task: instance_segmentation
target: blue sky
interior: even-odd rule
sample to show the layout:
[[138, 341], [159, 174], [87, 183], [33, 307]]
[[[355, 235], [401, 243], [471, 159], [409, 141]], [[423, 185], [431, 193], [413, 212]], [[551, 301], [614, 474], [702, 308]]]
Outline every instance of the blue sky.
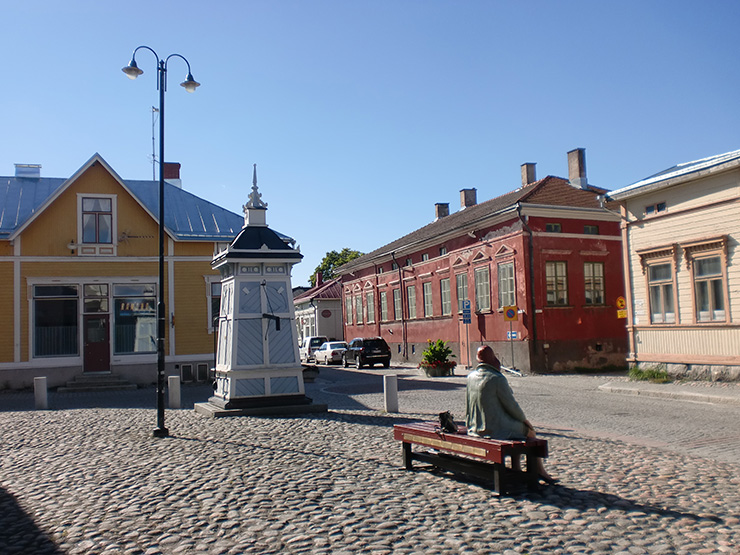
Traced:
[[136, 56], [144, 75], [130, 82], [121, 71], [138, 45], [150, 45], [162, 59], [173, 52], [186, 56], [201, 87], [192, 96], [177, 85], [186, 77], [186, 64], [175, 57], [169, 64], [166, 101], [165, 159], [182, 163], [183, 188], [239, 214], [250, 190], [252, 163], [258, 164], [259, 189], [268, 205], [268, 225], [297, 239], [305, 258], [294, 270], [293, 285], [303, 285], [327, 251], [349, 247], [366, 253], [432, 221], [436, 202], [449, 202], [451, 211], [459, 209], [459, 189], [476, 187], [480, 202], [518, 187], [522, 162], [537, 162], [537, 176], [567, 176], [566, 151], [585, 147], [589, 183], [611, 189], [622, 187], [675, 164], [740, 148], [739, 3], [730, 1], [514, 1], [356, 0], [132, 1], [128, 2], [4, 0], [0, 45], [5, 65], [0, 97], [0, 175], [13, 175], [13, 163], [40, 163], [45, 177], [69, 177], [97, 151], [126, 179], [151, 179], [152, 107], [158, 105], [155, 56], [142, 50]]

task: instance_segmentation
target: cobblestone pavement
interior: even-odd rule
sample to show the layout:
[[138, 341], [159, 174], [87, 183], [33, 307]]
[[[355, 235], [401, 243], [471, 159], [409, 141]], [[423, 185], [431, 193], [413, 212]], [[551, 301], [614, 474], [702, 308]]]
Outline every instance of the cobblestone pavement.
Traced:
[[550, 441], [549, 470], [562, 481], [538, 492], [496, 498], [485, 485], [431, 470], [406, 471], [401, 468], [400, 445], [392, 439], [391, 427], [395, 423], [426, 419], [460, 390], [457, 380], [418, 380], [400, 415], [382, 413], [375, 381], [347, 372], [341, 379], [322, 369], [326, 377], [306, 386], [310, 396], [329, 405], [330, 413], [290, 418], [241, 417], [211, 420], [192, 411], [192, 402], [207, 399], [208, 387], [183, 387], [183, 409], [166, 411], [171, 438], [152, 439], [155, 418], [153, 389], [107, 394], [50, 394], [50, 410], [32, 411], [33, 394], [0, 394], [0, 553], [119, 553], [154, 554], [329, 553], [422, 554], [437, 553], [572, 553], [665, 554], [740, 553], [740, 464], [722, 462], [614, 439], [597, 439], [574, 430], [564, 431], [540, 422], [541, 435]]

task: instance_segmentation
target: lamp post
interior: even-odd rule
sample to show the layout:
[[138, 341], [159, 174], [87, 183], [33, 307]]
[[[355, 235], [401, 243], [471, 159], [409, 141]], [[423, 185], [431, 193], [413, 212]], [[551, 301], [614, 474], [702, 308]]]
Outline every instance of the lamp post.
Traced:
[[186, 58], [178, 54], [172, 54], [162, 60], [153, 49], [147, 46], [139, 46], [133, 52], [131, 62], [121, 70], [131, 79], [135, 79], [144, 72], [138, 68], [135, 59], [136, 52], [142, 49], [150, 50], [157, 60], [160, 123], [159, 128], [159, 271], [157, 314], [157, 426], [153, 431], [153, 437], [166, 437], [170, 434], [165, 426], [164, 395], [165, 371], [165, 354], [164, 349], [166, 320], [165, 316], [164, 287], [164, 220], [165, 216], [164, 205], [164, 101], [167, 81], [166, 77], [168, 60], [173, 57], [180, 57], [187, 65], [188, 71], [186, 79], [181, 85], [189, 92], [193, 92], [201, 84], [195, 81], [190, 70], [190, 65]]

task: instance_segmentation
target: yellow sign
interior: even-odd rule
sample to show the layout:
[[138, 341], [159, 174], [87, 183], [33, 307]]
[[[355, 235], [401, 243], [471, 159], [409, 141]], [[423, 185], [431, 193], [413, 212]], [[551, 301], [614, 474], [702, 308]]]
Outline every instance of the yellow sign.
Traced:
[[617, 309], [621, 310], [626, 308], [626, 301], [624, 297], [623, 296], [619, 296], [616, 300], [616, 305]]
[[518, 310], [516, 306], [506, 306], [508, 307], [503, 307], [504, 321], [518, 321]]
[[617, 311], [617, 315], [618, 319], [622, 319], [627, 318], [627, 310], [625, 309], [621, 309]]

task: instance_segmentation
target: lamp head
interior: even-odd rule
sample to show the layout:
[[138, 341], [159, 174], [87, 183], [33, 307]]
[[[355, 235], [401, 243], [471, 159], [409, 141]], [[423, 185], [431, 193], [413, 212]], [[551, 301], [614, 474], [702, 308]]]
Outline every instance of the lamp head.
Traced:
[[188, 72], [187, 76], [185, 81], [180, 84], [187, 92], [191, 93], [195, 92], [196, 88], [201, 84], [194, 80], [192, 73]]
[[133, 80], [144, 72], [140, 69], [139, 69], [133, 57], [130, 63], [125, 67], [121, 69], [129, 78]]

